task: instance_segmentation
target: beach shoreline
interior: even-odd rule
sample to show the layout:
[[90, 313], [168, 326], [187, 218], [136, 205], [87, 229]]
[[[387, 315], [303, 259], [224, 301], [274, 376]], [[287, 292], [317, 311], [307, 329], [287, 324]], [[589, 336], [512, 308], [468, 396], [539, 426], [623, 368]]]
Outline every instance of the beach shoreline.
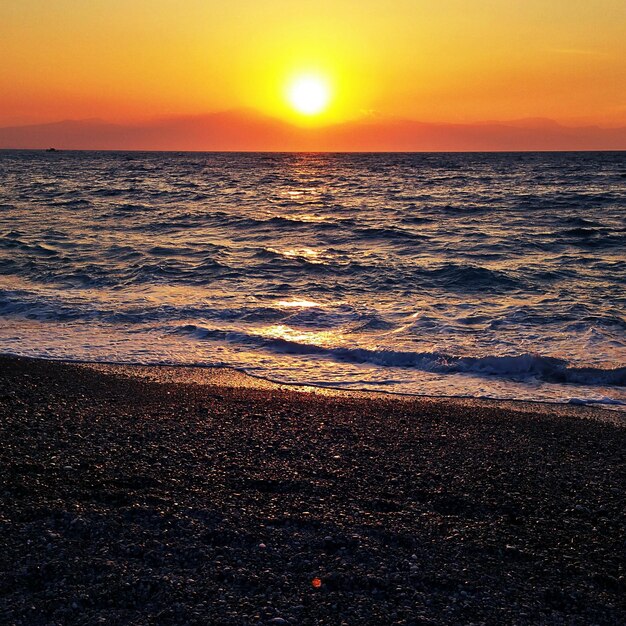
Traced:
[[623, 539], [624, 494], [622, 483], [626, 438], [618, 413], [593, 407], [394, 395], [292, 386], [250, 377], [235, 370], [88, 364], [0, 356], [0, 394], [2, 533], [5, 544], [0, 561], [0, 619], [8, 623], [379, 624], [533, 623], [616, 624], [626, 621]]
[[626, 426], [626, 413], [620, 406], [593, 402], [565, 402], [489, 397], [418, 394], [360, 388], [339, 387], [332, 384], [317, 384], [281, 381], [254, 374], [228, 365], [213, 365], [174, 363], [134, 363], [102, 361], [71, 360], [59, 358], [32, 357], [9, 353], [0, 353], [0, 358], [29, 360], [80, 366], [105, 374], [151, 381], [255, 389], [277, 390], [345, 397], [394, 399], [407, 402], [449, 403], [460, 407], [497, 408], [508, 410], [596, 420], [622, 427]]

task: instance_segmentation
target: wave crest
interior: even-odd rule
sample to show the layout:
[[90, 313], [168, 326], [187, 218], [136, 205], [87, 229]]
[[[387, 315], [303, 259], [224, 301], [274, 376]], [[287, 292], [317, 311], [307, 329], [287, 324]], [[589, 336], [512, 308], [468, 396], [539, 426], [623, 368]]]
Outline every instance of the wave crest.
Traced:
[[345, 362], [375, 365], [381, 367], [413, 368], [422, 371], [443, 374], [470, 374], [480, 376], [492, 376], [522, 380], [535, 379], [545, 382], [597, 386], [626, 386], [626, 367], [608, 369], [574, 366], [564, 359], [528, 353], [516, 355], [456, 356], [442, 352], [422, 352], [361, 348], [331, 347], [276, 337], [270, 337], [237, 331], [204, 328], [194, 325], [186, 325], [178, 328], [175, 332], [189, 334], [201, 340], [218, 340], [245, 344], [280, 353], [299, 355], [315, 355]]

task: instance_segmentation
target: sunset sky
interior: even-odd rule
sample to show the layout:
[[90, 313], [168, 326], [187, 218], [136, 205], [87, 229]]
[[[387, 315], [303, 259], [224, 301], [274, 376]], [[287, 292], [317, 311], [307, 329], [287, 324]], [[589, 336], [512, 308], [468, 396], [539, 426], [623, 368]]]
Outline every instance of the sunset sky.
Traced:
[[[249, 108], [286, 121], [313, 126], [359, 119], [397, 118], [430, 122], [472, 122], [542, 117], [569, 125], [596, 124], [607, 127], [626, 125], [626, 2], [622, 0], [334, 0], [301, 1], [287, 0], [36, 0], [6, 0], [0, 4], [0, 126], [92, 118], [126, 123], [165, 117]], [[329, 100], [314, 116], [296, 111], [289, 95], [290, 85], [305, 75], [323, 81]]]

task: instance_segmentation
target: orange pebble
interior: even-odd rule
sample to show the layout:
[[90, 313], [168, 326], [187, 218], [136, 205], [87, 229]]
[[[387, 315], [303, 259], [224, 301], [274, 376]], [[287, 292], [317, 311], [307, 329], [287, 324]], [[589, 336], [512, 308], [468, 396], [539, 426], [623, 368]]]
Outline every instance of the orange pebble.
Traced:
[[315, 588], [320, 588], [322, 584], [322, 582], [320, 578], [316, 578], [312, 579], [312, 586]]

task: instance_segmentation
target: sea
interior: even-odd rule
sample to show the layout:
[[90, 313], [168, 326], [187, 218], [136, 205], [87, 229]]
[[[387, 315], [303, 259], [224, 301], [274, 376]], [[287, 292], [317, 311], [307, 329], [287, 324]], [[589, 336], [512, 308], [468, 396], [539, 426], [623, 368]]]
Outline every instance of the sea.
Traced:
[[406, 394], [492, 398], [588, 404], [626, 411], [626, 152], [582, 153], [396, 153], [382, 154], [83, 152], [0, 151], [0, 352], [44, 358], [125, 363], [227, 366], [275, 381]]

